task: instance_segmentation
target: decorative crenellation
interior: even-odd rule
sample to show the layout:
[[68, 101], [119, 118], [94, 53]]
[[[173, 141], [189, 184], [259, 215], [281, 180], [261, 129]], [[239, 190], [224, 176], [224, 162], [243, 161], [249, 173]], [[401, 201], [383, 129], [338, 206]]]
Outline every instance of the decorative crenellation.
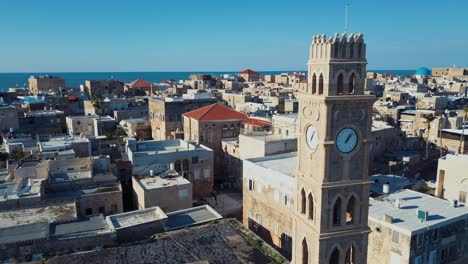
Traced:
[[362, 33], [355, 34], [351, 33], [348, 37], [346, 33], [342, 33], [341, 38], [337, 32], [335, 35], [328, 38], [325, 34], [313, 36], [313, 39], [310, 50], [310, 59], [346, 59], [361, 60], [365, 60], [365, 48], [364, 37]]

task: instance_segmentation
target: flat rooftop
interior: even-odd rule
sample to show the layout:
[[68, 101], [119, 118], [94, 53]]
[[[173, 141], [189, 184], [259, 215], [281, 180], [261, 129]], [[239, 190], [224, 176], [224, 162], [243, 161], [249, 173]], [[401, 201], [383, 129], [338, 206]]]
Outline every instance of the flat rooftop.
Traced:
[[[370, 199], [369, 218], [372, 220], [388, 226], [395, 230], [409, 235], [422, 232], [440, 227], [462, 219], [468, 219], [468, 208], [464, 206], [453, 207], [448, 201], [425, 194], [406, 189], [388, 195]], [[417, 210], [428, 211], [429, 216], [427, 221], [422, 221], [417, 218]], [[393, 223], [389, 223], [384, 220], [385, 214], [394, 218]], [[395, 206], [396, 200], [400, 201], [400, 209]]]
[[207, 205], [206, 205], [185, 209], [173, 212], [167, 214], [168, 219], [165, 225], [167, 230], [173, 230], [204, 223], [216, 220], [222, 219], [222, 216], [211, 207]]
[[290, 152], [292, 153], [287, 153], [258, 158], [248, 159], [252, 162], [258, 165], [271, 170], [279, 172], [286, 175], [292, 176], [296, 168], [297, 162], [297, 152]]
[[165, 188], [180, 185], [185, 185], [191, 182], [181, 176], [175, 171], [166, 171], [161, 174], [153, 176], [137, 176], [135, 177], [138, 183], [146, 190]]
[[11, 226], [7, 228], [0, 228], [0, 245], [25, 241], [42, 240], [46, 240], [48, 233], [48, 229], [49, 223], [45, 221], [41, 222], [33, 223], [32, 224], [20, 225]]
[[58, 263], [76, 264], [87, 263], [131, 263], [135, 264], [146, 263], [223, 263], [227, 264], [250, 263], [289, 263], [286, 259], [251, 232], [243, 227], [242, 224], [235, 220], [230, 219], [228, 220], [222, 220], [217, 223], [212, 223], [181, 230], [171, 231], [167, 233], [163, 233], [150, 240], [136, 244], [130, 244], [93, 251], [66, 254], [49, 258], [46, 262], [51, 264]]
[[61, 220], [68, 219], [73, 219], [77, 217], [76, 212], [76, 208], [75, 203], [63, 203], [65, 204], [60, 204], [40, 207], [24, 209], [20, 209], [8, 211], [0, 211], [0, 228], [10, 227], [11, 226], [31, 224], [32, 223], [46, 221], [46, 222], [51, 221]]
[[103, 215], [96, 215], [95, 216], [85, 217], [72, 221], [62, 221], [51, 223], [49, 229], [50, 237], [57, 240], [68, 239], [81, 237], [94, 236], [104, 233], [112, 232], [111, 231]]
[[152, 207], [146, 209], [138, 210], [124, 213], [113, 215], [106, 217], [106, 221], [115, 229], [118, 229], [130, 227], [146, 223], [167, 219], [167, 215], [158, 207]]
[[176, 139], [178, 140], [172, 140], [154, 141], [156, 140], [140, 141], [136, 142], [136, 151], [133, 153], [142, 153], [152, 155], [170, 153], [183, 151], [204, 150], [208, 150], [208, 149], [200, 146], [196, 146], [185, 141]]

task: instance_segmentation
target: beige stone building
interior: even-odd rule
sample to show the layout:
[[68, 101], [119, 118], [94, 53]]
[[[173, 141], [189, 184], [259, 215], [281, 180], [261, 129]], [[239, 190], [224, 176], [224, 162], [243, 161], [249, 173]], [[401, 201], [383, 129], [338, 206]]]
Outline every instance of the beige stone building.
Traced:
[[436, 187], [435, 195], [440, 198], [446, 199], [450, 202], [456, 201], [457, 204], [461, 204], [468, 205], [468, 173], [468, 155], [447, 155], [444, 157], [439, 159], [438, 165], [438, 169]]
[[86, 91], [90, 97], [94, 96], [95, 95], [101, 96], [103, 98], [108, 98], [121, 97], [124, 93], [124, 89], [125, 85], [124, 82], [116, 80], [86, 80], [85, 83], [85, 87]]
[[468, 77], [468, 68], [458, 68], [453, 67], [449, 68], [433, 68], [432, 71], [432, 76], [437, 77], [442, 77], [446, 76], [447, 77], [466, 78]]
[[126, 131], [128, 136], [131, 137], [135, 137], [142, 140], [150, 140], [151, 138], [151, 124], [149, 120], [145, 118], [137, 118], [133, 119], [121, 120], [120, 124]]
[[410, 190], [402, 190], [391, 194], [371, 199], [369, 211], [369, 226], [372, 231], [369, 235], [369, 243], [367, 263], [396, 264], [411, 264], [468, 263], [468, 252], [465, 248], [468, 243], [468, 208], [460, 206], [452, 206], [449, 202], [429, 195]]
[[139, 210], [158, 206], [165, 212], [171, 212], [192, 207], [192, 184], [186, 179], [181, 176], [174, 170], [168, 170], [154, 174], [150, 170], [150, 175], [144, 176], [136, 176], [132, 177], [133, 192], [134, 194], [133, 199], [135, 203], [134, 209], [135, 208]]
[[225, 180], [226, 176], [223, 170], [223, 158], [222, 139], [235, 138], [239, 136], [242, 123], [248, 117], [244, 114], [236, 111], [220, 104], [213, 104], [187, 113], [183, 114], [184, 122], [184, 137], [185, 141], [191, 141], [197, 144], [202, 144], [214, 151], [214, 174], [215, 180], [221, 181]]
[[183, 123], [182, 114], [217, 102], [217, 98], [195, 99], [172, 98], [168, 97], [154, 97], [149, 99], [149, 117], [151, 122], [152, 132], [152, 138], [155, 140], [182, 139], [184, 126]]
[[260, 81], [260, 75], [259, 73], [254, 71], [250, 69], [247, 69], [237, 74], [240, 75], [238, 76], [243, 78], [245, 82], [253, 82]]
[[61, 89], [65, 89], [65, 79], [61, 77], [55, 76], [50, 76], [44, 75], [46, 76], [32, 76], [28, 79], [29, 83], [29, 89], [32, 94], [37, 94], [56, 93]]
[[[373, 141], [371, 132], [372, 118], [372, 108], [375, 98], [364, 94], [364, 83], [366, 70], [365, 45], [362, 34], [339, 37], [337, 33], [334, 37], [315, 36], [310, 49], [308, 85], [309, 89], [298, 95], [299, 102], [298, 149], [294, 175], [294, 203], [290, 211], [293, 229], [290, 234], [292, 242], [292, 263], [367, 263], [367, 252], [369, 228], [367, 224], [370, 183], [367, 170], [368, 166], [369, 143]], [[277, 161], [269, 174], [286, 169], [288, 163]], [[271, 215], [268, 221], [288, 221]], [[244, 179], [249, 174], [244, 167]], [[253, 203], [254, 211], [260, 209]], [[270, 200], [270, 207], [276, 205]]]
[[289, 259], [291, 259], [292, 247], [292, 238], [293, 220], [291, 215], [296, 205], [295, 198], [294, 171], [297, 160], [297, 153], [294, 152], [285, 154], [275, 155], [267, 157], [248, 159], [244, 161], [243, 194], [243, 224], [279, 251]]

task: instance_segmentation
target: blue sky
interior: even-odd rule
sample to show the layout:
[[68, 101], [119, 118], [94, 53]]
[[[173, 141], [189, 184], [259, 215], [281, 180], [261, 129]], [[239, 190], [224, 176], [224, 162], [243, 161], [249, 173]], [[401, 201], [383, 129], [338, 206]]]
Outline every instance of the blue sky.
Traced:
[[[258, 70], [305, 70], [308, 53], [308, 49], [313, 35], [323, 33], [330, 35], [344, 30], [344, 0], [292, 0], [288, 1], [270, 0], [130, 0], [126, 1], [88, 0], [1, 0], [0, 5], [0, 72], [14, 72], [57, 71], [61, 72], [96, 71], [235, 71], [247, 68]], [[452, 0], [439, 1], [431, 0], [351, 0], [349, 15], [349, 32], [363, 32], [368, 46], [367, 56], [369, 69], [414, 69], [420, 66], [433, 67], [454, 65], [467, 67], [468, 57], [468, 1]]]

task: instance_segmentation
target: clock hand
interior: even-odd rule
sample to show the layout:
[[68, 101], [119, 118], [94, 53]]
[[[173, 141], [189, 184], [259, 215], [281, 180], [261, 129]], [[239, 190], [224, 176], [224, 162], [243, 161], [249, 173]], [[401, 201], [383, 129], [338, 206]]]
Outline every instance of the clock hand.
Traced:
[[314, 139], [315, 132], [316, 131], [314, 131], [309, 140], [312, 141], [313, 137]]
[[346, 139], [345, 142], [346, 143], [348, 143], [349, 139], [350, 140], [352, 136], [352, 134], [349, 134]]

